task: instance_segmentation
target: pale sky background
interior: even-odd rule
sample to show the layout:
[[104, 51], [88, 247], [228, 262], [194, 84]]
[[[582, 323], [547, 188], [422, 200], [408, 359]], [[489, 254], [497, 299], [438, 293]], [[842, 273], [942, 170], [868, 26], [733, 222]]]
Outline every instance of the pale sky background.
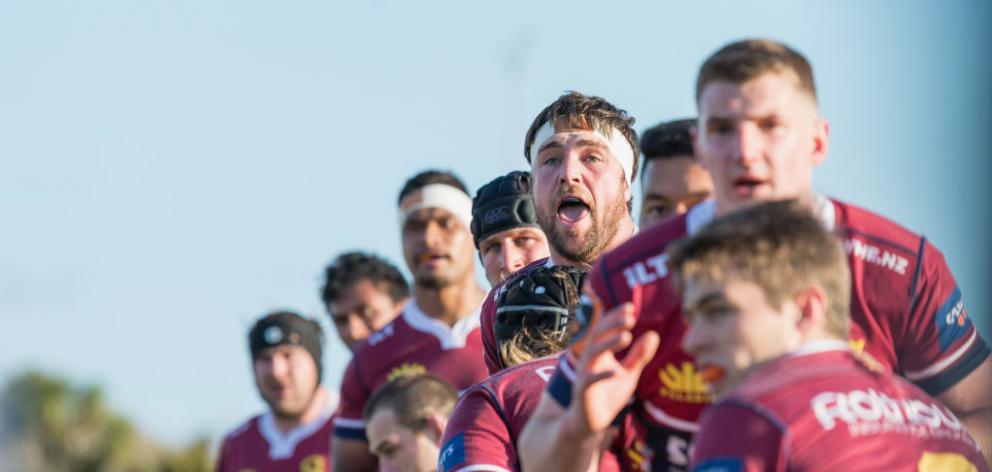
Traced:
[[[245, 335], [254, 318], [273, 308], [296, 308], [328, 324], [317, 294], [324, 264], [344, 249], [370, 249], [402, 264], [394, 198], [406, 177], [429, 167], [454, 169], [473, 190], [498, 174], [523, 166], [522, 137], [536, 113], [567, 89], [600, 95], [634, 114], [639, 131], [660, 121], [694, 115], [694, 76], [704, 57], [728, 41], [751, 35], [782, 39], [805, 53], [814, 63], [823, 113], [831, 122], [831, 156], [816, 174], [818, 190], [882, 213], [929, 237], [945, 254], [960, 283], [967, 307], [988, 340], [992, 281], [992, 92], [992, 3], [987, 1], [683, 2], [378, 2], [158, 1], [81, 2], [9, 1], [0, 5], [0, 380], [32, 367], [104, 386], [110, 402], [155, 437], [179, 445], [202, 433], [214, 439], [262, 408], [251, 378]], [[336, 389], [348, 355], [330, 332], [324, 375]]]

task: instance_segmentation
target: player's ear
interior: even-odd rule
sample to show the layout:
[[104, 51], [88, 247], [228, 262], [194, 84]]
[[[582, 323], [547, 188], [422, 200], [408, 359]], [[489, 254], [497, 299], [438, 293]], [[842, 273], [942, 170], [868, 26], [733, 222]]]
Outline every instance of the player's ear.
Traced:
[[432, 441], [433, 442], [439, 445], [442, 438], [447, 421], [444, 417], [436, 413], [432, 413], [425, 418], [425, 432]]
[[824, 331], [826, 323], [827, 301], [827, 296], [823, 288], [817, 285], [812, 285], [803, 290], [796, 296], [795, 301], [799, 311], [799, 317], [797, 321], [797, 329], [805, 336], [818, 334]]
[[826, 159], [829, 146], [829, 123], [824, 119], [818, 118], [815, 125], [813, 142], [813, 165], [819, 165]]

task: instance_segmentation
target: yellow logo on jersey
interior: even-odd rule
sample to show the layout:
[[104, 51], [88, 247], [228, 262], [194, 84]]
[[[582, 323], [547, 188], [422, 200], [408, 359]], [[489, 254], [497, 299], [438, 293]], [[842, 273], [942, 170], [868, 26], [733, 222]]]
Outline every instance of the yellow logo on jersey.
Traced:
[[866, 340], [862, 339], [849, 339], [849, 345], [853, 352], [856, 359], [857, 359], [865, 366], [871, 370], [881, 372], [888, 370], [885, 366], [865, 350]]
[[924, 452], [918, 464], [918, 471], [923, 472], [949, 472], [953, 471], [970, 472], [978, 472], [976, 466], [970, 462], [967, 458], [960, 454], [951, 453]]
[[690, 362], [683, 362], [680, 369], [671, 363], [666, 364], [665, 368], [659, 371], [659, 377], [663, 385], [659, 392], [662, 396], [679, 401], [691, 403], [705, 403], [712, 402], [713, 398], [701, 376], [695, 369], [694, 364]]
[[319, 454], [313, 454], [304, 458], [300, 463], [300, 472], [324, 472], [328, 470], [326, 458]]
[[416, 363], [404, 363], [399, 366], [390, 371], [390, 372], [387, 376], [387, 381], [391, 381], [396, 378], [404, 376], [423, 374], [427, 372], [426, 366]]
[[647, 447], [642, 441], [635, 440], [631, 448], [627, 449], [626, 453], [631, 462], [630, 465], [633, 471], [651, 471], [651, 463], [654, 455], [652, 450]]

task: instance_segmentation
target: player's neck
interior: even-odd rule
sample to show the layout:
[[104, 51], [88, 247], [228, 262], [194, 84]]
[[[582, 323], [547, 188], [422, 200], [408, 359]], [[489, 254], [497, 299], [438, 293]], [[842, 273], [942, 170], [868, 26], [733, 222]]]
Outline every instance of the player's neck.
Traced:
[[[734, 212], [763, 202], [761, 201], [737, 202], [728, 202], [717, 198], [716, 202], [715, 217], [721, 217]], [[784, 197], [776, 198], [773, 200], [784, 199], [795, 199], [802, 205], [808, 208], [814, 208], [815, 194], [811, 188], [791, 197]]]
[[282, 417], [278, 415], [273, 415], [276, 428], [284, 435], [296, 428], [309, 423], [319, 418], [323, 414], [329, 398], [329, 393], [323, 385], [319, 385], [314, 395], [313, 399], [308, 407], [300, 416], [293, 418]]
[[413, 292], [417, 305], [424, 314], [443, 322], [452, 325], [467, 315], [475, 311], [481, 304], [486, 293], [475, 280], [473, 272], [473, 277], [468, 277], [463, 280], [451, 283], [443, 287], [427, 287], [414, 283]]
[[602, 255], [618, 247], [628, 240], [634, 235], [636, 228], [632, 218], [633, 217], [626, 213], [618, 224], [616, 233], [607, 245], [598, 253], [594, 255], [593, 261], [589, 262], [579, 261], [570, 259], [559, 253], [553, 245], [550, 246], [550, 259], [553, 265], [571, 266], [580, 268], [591, 269], [591, 264]]

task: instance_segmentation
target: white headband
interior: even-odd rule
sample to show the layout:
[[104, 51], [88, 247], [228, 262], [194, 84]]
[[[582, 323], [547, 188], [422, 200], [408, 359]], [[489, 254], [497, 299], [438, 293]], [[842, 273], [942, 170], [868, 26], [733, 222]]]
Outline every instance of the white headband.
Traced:
[[[626, 138], [619, 129], [612, 128], [610, 135], [608, 136], [597, 130], [585, 131], [594, 134], [605, 142], [611, 153], [621, 166], [623, 170], [625, 179], [629, 186], [632, 178], [634, 159], [634, 152]], [[539, 149], [557, 134], [551, 121], [547, 121], [535, 134], [535, 138], [530, 148], [530, 155], [532, 164], [537, 161], [537, 157]]]
[[456, 188], [446, 184], [429, 184], [417, 190], [416, 199], [412, 196], [405, 197], [404, 200], [410, 199], [404, 207], [402, 203], [399, 209], [399, 222], [401, 227], [412, 213], [424, 208], [438, 208], [448, 211], [461, 220], [467, 228], [471, 228], [472, 211], [472, 201], [467, 194]]

